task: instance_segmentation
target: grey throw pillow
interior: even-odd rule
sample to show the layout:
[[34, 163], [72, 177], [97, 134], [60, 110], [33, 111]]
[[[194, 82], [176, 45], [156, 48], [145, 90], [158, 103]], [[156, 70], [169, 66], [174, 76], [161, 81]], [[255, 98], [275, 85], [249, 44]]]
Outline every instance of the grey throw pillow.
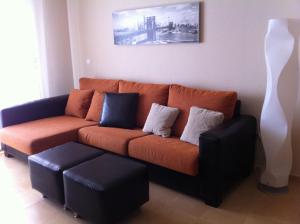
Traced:
[[173, 125], [179, 113], [179, 109], [160, 105], [155, 103], [152, 104], [152, 105], [144, 126], [143, 131], [148, 133], [152, 133], [156, 135], [159, 135], [163, 137], [169, 137], [171, 134], [171, 128]]
[[224, 119], [224, 115], [223, 113], [209, 110], [193, 106], [193, 107], [190, 108], [190, 111], [187, 123], [182, 134], [180, 138], [180, 140], [188, 142], [192, 144], [199, 145], [199, 138], [201, 134], [213, 128], [222, 123]]

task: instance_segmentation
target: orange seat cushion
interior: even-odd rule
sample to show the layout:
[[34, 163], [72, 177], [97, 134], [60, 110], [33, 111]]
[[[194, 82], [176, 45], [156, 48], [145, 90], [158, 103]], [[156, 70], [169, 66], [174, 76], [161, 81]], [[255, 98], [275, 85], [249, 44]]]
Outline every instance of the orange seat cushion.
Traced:
[[178, 85], [171, 85], [169, 91], [168, 106], [175, 107], [180, 109], [180, 113], [173, 127], [173, 131], [175, 136], [181, 136], [188, 119], [190, 108], [194, 106], [220, 112], [223, 112], [225, 120], [231, 119], [233, 115], [237, 99], [237, 93], [232, 91], [213, 91], [197, 89], [190, 88]]
[[98, 91], [99, 93], [110, 92], [118, 92], [119, 80], [102, 79], [84, 78], [80, 78], [79, 82], [81, 91], [82, 90], [86, 90], [90, 89]]
[[87, 113], [89, 109], [93, 94], [93, 90], [81, 90], [73, 89], [70, 93], [67, 104], [65, 110], [65, 114], [68, 115], [77, 117], [81, 118], [85, 118]]
[[95, 91], [93, 96], [91, 104], [85, 119], [90, 121], [94, 121], [99, 122], [102, 112], [103, 98], [103, 94], [98, 92], [99, 91]]
[[95, 122], [90, 122], [83, 119], [78, 118], [70, 116], [57, 116], [28, 122], [11, 126], [6, 127], [0, 130], [0, 141], [5, 144], [18, 150], [24, 153], [29, 155], [37, 153], [49, 148], [71, 141], [77, 141], [77, 133], [79, 128], [88, 126], [95, 125]]
[[99, 148], [119, 154], [124, 155], [128, 155], [128, 144], [130, 140], [143, 136], [148, 135], [140, 130], [136, 130], [106, 127], [94, 126], [89, 127], [83, 128], [79, 130], [79, 141], [85, 144], [91, 145], [95, 147]]
[[199, 148], [195, 145], [181, 141], [179, 139], [174, 137], [170, 138], [165, 138], [158, 136], [152, 135], [139, 138], [130, 141], [128, 150], [129, 156], [138, 159], [145, 161], [179, 172], [189, 175], [194, 176], [198, 175], [199, 165]]
[[137, 123], [138, 127], [143, 127], [147, 118], [148, 115], [151, 108], [152, 103], [156, 103], [162, 105], [166, 105], [168, 100], [169, 85], [159, 84], [148, 84], [135, 82], [121, 81], [119, 83], [119, 92], [122, 93], [139, 93], [139, 100], [137, 112]]

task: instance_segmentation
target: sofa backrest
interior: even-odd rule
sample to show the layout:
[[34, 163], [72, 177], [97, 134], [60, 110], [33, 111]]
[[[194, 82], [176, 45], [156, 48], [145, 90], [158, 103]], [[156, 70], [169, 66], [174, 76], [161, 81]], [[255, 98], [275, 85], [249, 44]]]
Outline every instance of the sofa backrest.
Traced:
[[137, 126], [139, 127], [143, 127], [147, 118], [148, 115], [151, 108], [152, 103], [157, 103], [161, 105], [167, 105], [169, 88], [169, 85], [161, 84], [155, 84], [143, 83], [124, 81], [120, 81], [119, 84], [119, 92], [122, 93], [135, 92], [139, 93], [139, 100], [137, 112]]
[[176, 136], [181, 136], [188, 119], [190, 108], [192, 106], [196, 106], [224, 113], [225, 120], [231, 119], [234, 116], [239, 115], [240, 101], [237, 101], [237, 93], [233, 91], [214, 91], [191, 88], [178, 85], [154, 84], [134, 82], [119, 80], [98, 79], [90, 78], [80, 78], [80, 89], [94, 89], [101, 93], [104, 92], [119, 92], [121, 93], [136, 92], [140, 94], [137, 116], [137, 127], [143, 127], [151, 107], [152, 103], [157, 103], [161, 105], [166, 105], [172, 107], [180, 108], [180, 113], [173, 127], [173, 134]]
[[118, 92], [119, 84], [119, 80], [102, 79], [86, 78], [80, 78], [79, 82], [80, 86], [80, 89], [83, 90], [92, 89], [98, 91], [99, 93], [110, 92]]
[[234, 111], [236, 105], [237, 97], [237, 93], [232, 91], [215, 91], [205, 90], [190, 88], [178, 85], [170, 85], [168, 101], [168, 106], [175, 107], [180, 109], [180, 113], [173, 127], [173, 134], [176, 136], [181, 136], [188, 119], [190, 107], [195, 106], [207, 109], [221, 112], [224, 114], [225, 120], [231, 119], [233, 117]]

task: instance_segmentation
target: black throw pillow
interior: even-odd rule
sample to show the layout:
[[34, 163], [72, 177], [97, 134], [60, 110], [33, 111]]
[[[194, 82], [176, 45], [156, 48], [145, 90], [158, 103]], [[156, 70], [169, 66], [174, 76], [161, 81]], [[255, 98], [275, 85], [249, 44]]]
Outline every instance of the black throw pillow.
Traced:
[[137, 93], [106, 93], [104, 96], [102, 115], [100, 121], [100, 126], [109, 127], [113, 127], [126, 128], [130, 129], [136, 127], [136, 116], [139, 94]]

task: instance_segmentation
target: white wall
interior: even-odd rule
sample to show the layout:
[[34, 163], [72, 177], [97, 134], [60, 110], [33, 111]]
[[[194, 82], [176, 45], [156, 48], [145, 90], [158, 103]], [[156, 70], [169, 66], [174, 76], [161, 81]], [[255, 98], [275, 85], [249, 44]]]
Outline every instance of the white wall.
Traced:
[[55, 96], [64, 94], [69, 93], [73, 86], [73, 77], [71, 55], [70, 42], [68, 24], [68, 20], [67, 5], [66, 0], [43, 0], [42, 4], [43, 14], [42, 12], [44, 28], [44, 36], [45, 58], [44, 58], [46, 66], [45, 71], [45, 82], [48, 87], [46, 94], [48, 96]]
[[[207, 0], [203, 2], [203, 31], [204, 41], [199, 44], [182, 44], [151, 46], [115, 46], [113, 42], [112, 21], [111, 15], [114, 10], [128, 9], [149, 6], [154, 6], [169, 3], [178, 3], [178, 0], [150, 0], [146, 1], [134, 0], [68, 0], [68, 6], [70, 31], [74, 78], [75, 85], [78, 85], [78, 78], [82, 76], [93, 75], [106, 78], [133, 80], [145, 82], [164, 83], [177, 83], [195, 87], [224, 90], [233, 90], [237, 91], [242, 102], [242, 113], [252, 114], [259, 118], [266, 87], [266, 71], [264, 57], [264, 36], [266, 32], [268, 19], [281, 17], [300, 18], [300, 0], [254, 0], [250, 1], [238, 0]], [[300, 175], [300, 135], [300, 117], [297, 115], [294, 125], [293, 137], [294, 159], [293, 174]], [[300, 113], [300, 100], [296, 112]], [[86, 64], [86, 59], [91, 59], [91, 64]]]

